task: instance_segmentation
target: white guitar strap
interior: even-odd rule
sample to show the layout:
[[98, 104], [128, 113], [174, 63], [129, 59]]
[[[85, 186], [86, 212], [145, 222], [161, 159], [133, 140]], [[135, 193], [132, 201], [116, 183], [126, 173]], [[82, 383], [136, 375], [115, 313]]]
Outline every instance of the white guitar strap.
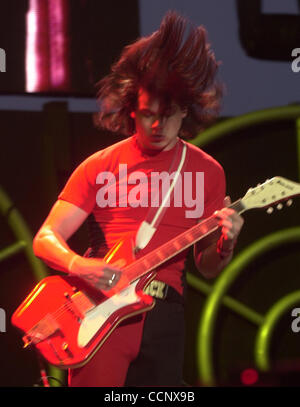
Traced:
[[186, 144], [182, 142], [183, 148], [182, 146], [181, 158], [177, 169], [175, 175], [172, 180], [171, 184], [166, 194], [162, 197], [162, 201], [160, 206], [153, 217], [152, 221], [150, 223], [146, 220], [143, 221], [140, 226], [136, 235], [135, 248], [137, 250], [144, 249], [150, 241], [156, 231], [163, 214], [167, 207], [165, 205], [169, 198], [175, 186], [184, 163], [186, 155]]

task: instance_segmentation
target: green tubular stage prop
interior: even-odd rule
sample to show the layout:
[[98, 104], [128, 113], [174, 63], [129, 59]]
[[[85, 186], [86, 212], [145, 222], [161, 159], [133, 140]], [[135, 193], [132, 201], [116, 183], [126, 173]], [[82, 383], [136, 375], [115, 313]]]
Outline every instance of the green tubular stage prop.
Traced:
[[277, 323], [280, 319], [282, 315], [295, 305], [300, 303], [300, 289], [287, 295], [282, 298], [277, 302], [271, 308], [266, 315], [264, 319], [264, 323], [260, 326], [257, 334], [255, 346], [255, 359], [257, 367], [262, 371], [269, 371], [271, 368], [271, 364], [269, 352], [271, 342], [271, 338]]
[[[269, 235], [251, 245], [233, 259], [231, 263], [225, 268], [214, 285], [212, 286], [195, 277], [191, 273], [187, 273], [187, 281], [192, 287], [208, 296], [204, 306], [197, 330], [197, 358], [198, 378], [200, 385], [211, 386], [216, 385], [213, 363], [213, 349], [212, 349], [214, 326], [219, 308], [223, 304], [259, 327], [255, 347], [255, 360], [258, 368], [265, 371], [270, 369], [269, 348], [275, 325], [284, 311], [292, 304], [299, 299], [299, 292], [292, 293], [276, 302], [265, 316], [259, 314], [237, 301], [225, 295], [229, 288], [244, 268], [253, 260], [262, 255], [267, 251], [286, 243], [300, 240], [300, 226]], [[298, 151], [298, 177], [300, 181], [300, 105], [291, 105], [253, 112], [220, 122], [202, 133], [190, 142], [200, 147], [204, 146], [225, 136], [229, 136], [235, 131], [261, 123], [283, 120], [295, 120]]]
[[43, 278], [47, 276], [47, 271], [43, 264], [34, 254], [32, 248], [32, 236], [23, 218], [1, 187], [0, 188], [0, 211], [1, 215], [5, 218], [8, 225], [13, 232], [15, 237], [17, 238], [17, 242], [4, 249], [0, 250], [0, 261], [4, 260], [9, 257], [17, 254], [21, 251], [24, 251], [33, 271], [36, 281], [38, 281]]
[[[214, 286], [210, 288], [210, 292], [203, 309], [197, 332], [198, 351], [197, 358], [197, 362], [200, 383], [207, 386], [211, 386], [215, 385], [215, 381], [213, 365], [213, 336], [215, 327], [215, 323], [220, 306], [223, 304], [236, 313], [258, 326], [260, 330], [258, 335], [255, 358], [258, 363], [259, 369], [262, 365], [262, 360], [267, 360], [268, 349], [270, 342], [270, 336], [273, 331], [275, 324], [279, 319], [290, 300], [289, 298], [281, 304], [282, 299], [278, 302], [279, 308], [275, 304], [269, 314], [265, 316], [259, 314], [249, 308], [225, 295], [237, 278], [248, 265], [255, 259], [259, 257], [268, 251], [276, 248], [284, 244], [300, 241], [300, 227], [295, 227], [273, 233], [259, 240], [248, 247], [238, 255], [235, 258], [223, 271], [216, 282]], [[201, 288], [188, 275], [188, 282], [195, 288]]]
[[208, 144], [224, 136], [228, 136], [235, 131], [248, 127], [262, 123], [284, 120], [296, 120], [300, 118], [300, 105], [292, 105], [288, 106], [276, 107], [248, 113], [237, 117], [228, 119], [214, 125], [201, 133], [194, 139], [189, 141], [190, 142], [200, 147]]
[[[32, 243], [33, 237], [26, 223], [21, 215], [2, 188], [0, 186], [0, 214], [5, 218], [8, 225], [17, 239], [17, 242], [5, 248], [0, 250], [0, 262], [23, 251], [33, 272], [35, 280], [39, 281], [48, 275], [47, 269], [44, 265], [34, 254], [32, 248]], [[54, 377], [60, 381], [64, 381], [64, 372], [54, 367], [49, 365], [48, 371], [48, 375]]]

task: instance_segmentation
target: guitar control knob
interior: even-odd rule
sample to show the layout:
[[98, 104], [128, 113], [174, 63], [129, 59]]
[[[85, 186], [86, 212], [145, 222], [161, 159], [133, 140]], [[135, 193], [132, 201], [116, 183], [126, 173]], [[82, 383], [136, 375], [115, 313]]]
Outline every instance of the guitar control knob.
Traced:
[[62, 350], [66, 351], [68, 349], [69, 345], [67, 342], [63, 342], [62, 345]]
[[292, 198], [291, 200], [290, 198], [286, 203], [287, 206], [291, 206], [293, 202]]
[[273, 207], [269, 207], [267, 210], [268, 215], [269, 214], [272, 214], [274, 210]]
[[281, 203], [280, 202], [277, 206], [277, 209], [280, 210], [283, 208], [283, 204]]

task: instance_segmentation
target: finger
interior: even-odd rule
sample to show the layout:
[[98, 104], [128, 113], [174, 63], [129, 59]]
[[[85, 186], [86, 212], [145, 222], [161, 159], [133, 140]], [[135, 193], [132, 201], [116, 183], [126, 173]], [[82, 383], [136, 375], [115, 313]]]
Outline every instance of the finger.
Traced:
[[114, 269], [114, 267], [119, 270], [120, 269], [123, 267], [125, 267], [126, 263], [126, 260], [124, 259], [119, 259], [110, 265], [113, 267]]
[[98, 288], [98, 289], [106, 291], [110, 289], [110, 287], [106, 284], [98, 284], [96, 288]]
[[122, 274], [121, 270], [108, 268], [103, 271], [105, 271], [105, 275], [104, 275], [108, 283], [109, 281], [112, 286], [112, 281], [114, 284], [120, 280]]
[[107, 291], [111, 289], [116, 283], [113, 281], [114, 282], [110, 282], [110, 280], [104, 280], [102, 279], [101, 281], [99, 280], [96, 286], [96, 288], [100, 288], [99, 289]]
[[229, 219], [226, 218], [219, 221], [219, 226], [223, 227], [229, 230], [231, 230], [233, 228], [233, 224], [232, 223]]
[[223, 232], [222, 230], [222, 233], [224, 237], [225, 240], [228, 241], [234, 240], [234, 236], [235, 236], [233, 232], [231, 230], [227, 229], [226, 228]]
[[224, 219], [235, 215], [235, 211], [229, 208], [223, 208], [222, 210], [216, 211], [214, 212], [214, 216], [220, 219]]
[[113, 272], [109, 280], [109, 285], [112, 287], [116, 285], [120, 279], [121, 277], [121, 272]]
[[224, 205], [225, 207], [229, 207], [231, 203], [231, 199], [230, 196], [226, 196], [224, 199]]
[[121, 277], [121, 272], [119, 271], [115, 271], [111, 269], [106, 269], [105, 272], [105, 278], [104, 276], [105, 282], [108, 288], [112, 288], [113, 287], [117, 284]]

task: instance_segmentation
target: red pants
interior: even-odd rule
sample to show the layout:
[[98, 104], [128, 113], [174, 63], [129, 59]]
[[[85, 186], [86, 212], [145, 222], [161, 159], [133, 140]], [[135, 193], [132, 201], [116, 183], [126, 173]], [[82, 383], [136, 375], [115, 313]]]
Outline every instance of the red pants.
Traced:
[[69, 386], [76, 387], [111, 387], [132, 386], [182, 386], [182, 370], [184, 354], [184, 308], [182, 304], [160, 300], [156, 300], [156, 304], [152, 310], [124, 321], [116, 328], [89, 362], [82, 367], [69, 371]]
[[69, 370], [69, 386], [74, 387], [109, 387], [114, 386], [119, 387], [124, 386], [125, 381], [129, 364], [137, 357], [139, 351], [142, 336], [145, 313], [124, 321], [114, 330], [101, 347], [87, 364], [80, 368]]

